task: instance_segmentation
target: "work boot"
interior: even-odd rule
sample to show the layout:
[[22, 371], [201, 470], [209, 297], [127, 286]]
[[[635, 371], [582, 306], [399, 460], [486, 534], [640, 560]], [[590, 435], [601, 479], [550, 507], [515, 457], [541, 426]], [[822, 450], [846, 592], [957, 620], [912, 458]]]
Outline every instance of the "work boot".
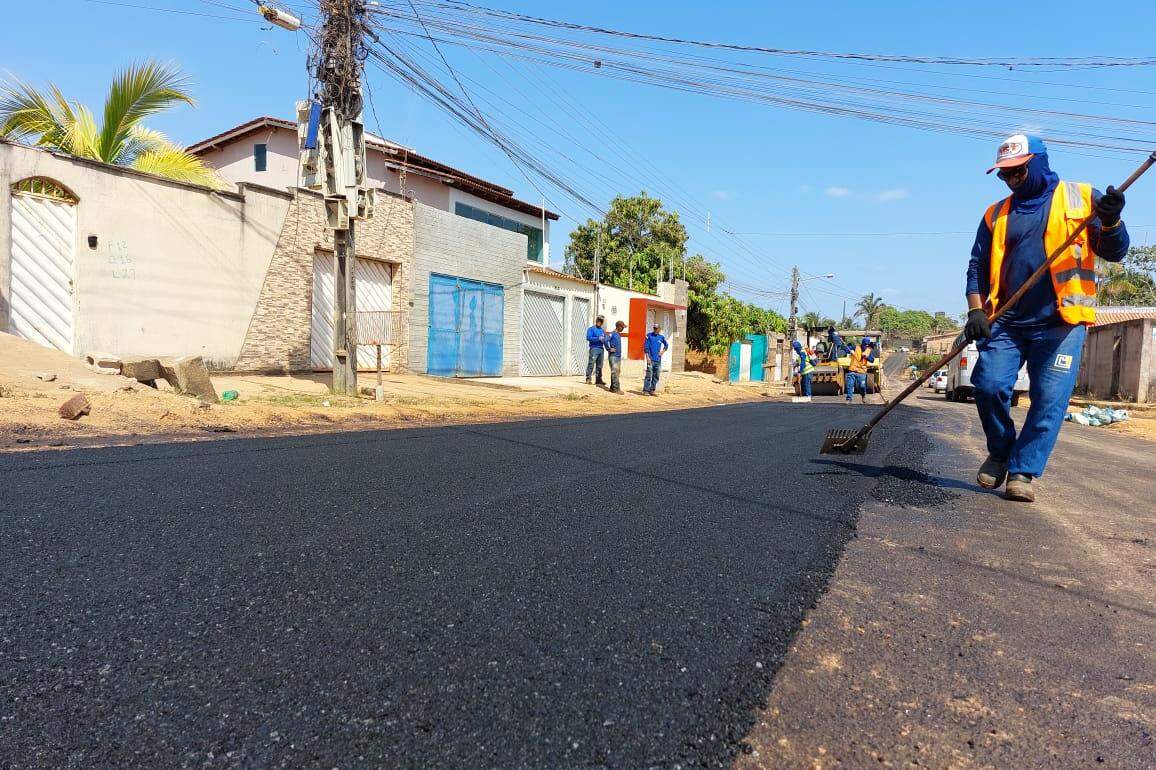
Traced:
[[1024, 474], [1011, 474], [1008, 478], [1004, 496], [1007, 500], [1023, 502], [1034, 502], [1035, 498], [1034, 490], [1032, 487], [1032, 477]]
[[1007, 476], [1007, 461], [993, 456], [989, 455], [980, 468], [977, 475], [977, 481], [982, 488], [989, 489], [995, 489], [1001, 486], [1004, 482]]

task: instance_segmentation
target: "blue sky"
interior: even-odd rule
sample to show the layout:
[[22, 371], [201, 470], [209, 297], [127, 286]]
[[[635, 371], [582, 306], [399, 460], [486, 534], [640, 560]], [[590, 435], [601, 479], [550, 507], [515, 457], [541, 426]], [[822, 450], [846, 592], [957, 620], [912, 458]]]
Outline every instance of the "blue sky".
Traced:
[[[793, 263], [807, 274], [836, 273], [834, 281], [808, 281], [802, 306], [838, 317], [843, 302], [872, 291], [899, 307], [961, 312], [963, 275], [974, 230], [984, 206], [1002, 196], [1003, 184], [983, 173], [994, 154], [994, 141], [666, 91], [575, 72], [520, 65], [448, 47], [445, 54], [479, 99], [499, 104], [529, 141], [538, 140], [570, 159], [556, 161], [569, 181], [603, 202], [615, 190], [630, 194], [644, 189], [682, 210], [692, 236], [691, 247], [722, 263], [730, 278], [743, 286], [772, 292], [784, 289]], [[192, 142], [260, 114], [291, 115], [293, 102], [305, 94], [307, 39], [247, 19], [246, 0], [108, 0], [112, 3], [60, 0], [50, 15], [30, 2], [6, 7], [0, 68], [34, 84], [52, 80], [77, 99], [97, 105], [112, 71], [136, 58], [175, 60], [192, 77], [199, 106], [159, 117], [152, 124], [180, 142]], [[805, 49], [961, 56], [1144, 56], [1153, 54], [1156, 4], [1121, 3], [1100, 19], [1095, 5], [1057, 1], [1030, 13], [1027, 6], [928, 2], [716, 3], [557, 1], [550, 4], [492, 0], [491, 5], [550, 17], [673, 36]], [[851, 65], [854, 77], [959, 87], [968, 99], [1016, 101], [1006, 94], [1027, 94], [1026, 105], [1152, 120], [1156, 93], [1156, 67], [1037, 72], [960, 68], [927, 74], [899, 65]], [[505, 156], [378, 71], [368, 76], [375, 111], [366, 115], [371, 130], [518, 191], [520, 197], [537, 202], [541, 196]], [[1126, 176], [1142, 157], [1056, 149], [1050, 155], [1061, 176], [1105, 186]], [[1133, 242], [1156, 242], [1156, 177], [1143, 181], [1129, 196], [1125, 218], [1133, 227]], [[581, 205], [551, 195], [552, 207], [569, 215], [555, 225], [551, 258], [558, 265], [574, 217], [585, 219]], [[746, 297], [783, 311], [784, 300], [746, 292]], [[184, 9], [187, 15], [128, 7]], [[1033, 123], [1007, 126], [1008, 134]], [[821, 65], [792, 64], [820, 72]]]

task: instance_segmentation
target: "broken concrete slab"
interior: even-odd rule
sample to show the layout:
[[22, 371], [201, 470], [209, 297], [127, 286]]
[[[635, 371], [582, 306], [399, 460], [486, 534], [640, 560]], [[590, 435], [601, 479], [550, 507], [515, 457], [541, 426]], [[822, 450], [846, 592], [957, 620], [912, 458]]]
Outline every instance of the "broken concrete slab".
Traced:
[[85, 365], [90, 369], [101, 374], [120, 374], [122, 363], [118, 357], [108, 353], [98, 352], [89, 352], [85, 354]]
[[76, 420], [80, 417], [91, 413], [91, 405], [87, 398], [84, 394], [77, 394], [62, 404], [58, 409], [58, 413], [61, 418], [69, 420]]
[[142, 382], [154, 381], [162, 377], [162, 367], [160, 361], [156, 358], [127, 358], [122, 361], [121, 375]]
[[201, 356], [193, 356], [171, 360], [165, 359], [159, 361], [160, 367], [160, 376], [168, 382], [176, 392], [197, 397], [208, 403], [219, 403], [219, 398], [209, 376], [208, 371]]
[[43, 372], [36, 375], [36, 379], [47, 383], [55, 381], [57, 377], [55, 373], [49, 372]]

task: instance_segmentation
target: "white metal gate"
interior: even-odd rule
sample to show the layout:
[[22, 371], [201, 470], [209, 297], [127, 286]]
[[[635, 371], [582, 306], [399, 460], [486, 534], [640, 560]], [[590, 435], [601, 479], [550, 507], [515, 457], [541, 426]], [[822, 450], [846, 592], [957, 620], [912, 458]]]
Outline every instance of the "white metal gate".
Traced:
[[11, 278], [9, 331], [18, 336], [74, 355], [73, 263], [76, 225], [76, 208], [74, 203], [13, 191], [12, 199]]
[[550, 376], [563, 374], [563, 362], [565, 351], [564, 321], [565, 315], [565, 299], [560, 296], [535, 292], [528, 290], [524, 292], [522, 334], [522, 373], [526, 376]]
[[573, 297], [572, 302], [570, 321], [570, 338], [571, 344], [569, 374], [584, 374], [586, 369], [589, 348], [585, 335], [591, 321], [591, 303], [589, 299]]
[[[330, 370], [333, 365], [333, 319], [335, 271], [333, 254], [316, 254], [314, 260], [310, 347], [310, 363], [315, 370]], [[392, 309], [392, 267], [389, 263], [368, 259], [356, 259], [356, 311], [387, 311]], [[376, 370], [376, 349], [369, 346], [360, 346], [357, 353], [358, 370]], [[388, 350], [383, 349], [383, 366], [388, 367], [390, 358]]]

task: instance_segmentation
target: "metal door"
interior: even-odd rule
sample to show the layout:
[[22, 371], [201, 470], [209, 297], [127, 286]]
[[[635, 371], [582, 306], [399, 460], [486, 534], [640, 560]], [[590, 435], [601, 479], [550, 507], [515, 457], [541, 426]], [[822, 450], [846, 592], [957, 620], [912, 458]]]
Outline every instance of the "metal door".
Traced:
[[[370, 259], [358, 259], [356, 281], [356, 310], [361, 311], [392, 311], [392, 267], [389, 263]], [[366, 345], [358, 346], [357, 359], [359, 370], [376, 371], [376, 347]], [[391, 348], [382, 346], [382, 363], [384, 368], [389, 368]]]
[[73, 264], [76, 226], [76, 208], [74, 203], [33, 194], [12, 191], [12, 204], [10, 277], [11, 281], [9, 327], [11, 333], [43, 345], [74, 354]]
[[310, 343], [310, 359], [311, 367], [316, 370], [331, 370], [333, 365], [333, 311], [335, 270], [333, 254], [314, 254], [312, 297]]
[[584, 298], [573, 297], [572, 302], [570, 324], [570, 333], [571, 347], [568, 374], [584, 374], [586, 369], [589, 347], [585, 337], [586, 330], [592, 322], [591, 315], [591, 300]]
[[559, 296], [526, 290], [524, 294], [522, 332], [522, 374], [528, 376], [550, 376], [563, 374], [563, 362], [566, 341], [564, 333], [565, 311], [565, 299]]
[[501, 286], [468, 279], [433, 274], [430, 278], [429, 293], [429, 321], [427, 355], [427, 371], [430, 375], [452, 377], [500, 376], [502, 372], [504, 325], [504, 294]]
[[[333, 365], [334, 298], [335, 286], [335, 257], [331, 254], [316, 254], [314, 258], [310, 348], [310, 363], [314, 370], [331, 370]], [[355, 306], [358, 311], [392, 310], [392, 267], [389, 263], [368, 259], [356, 259], [356, 275]], [[376, 370], [376, 348], [368, 346], [360, 346], [357, 353], [358, 370]], [[383, 349], [383, 366], [389, 366], [388, 351]]]

